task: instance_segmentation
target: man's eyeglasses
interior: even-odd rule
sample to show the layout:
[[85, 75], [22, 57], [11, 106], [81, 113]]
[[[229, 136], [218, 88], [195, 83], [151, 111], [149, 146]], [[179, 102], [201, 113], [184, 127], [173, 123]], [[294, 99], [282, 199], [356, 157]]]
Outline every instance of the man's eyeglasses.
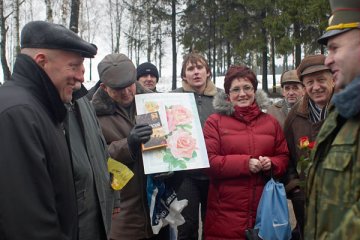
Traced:
[[252, 92], [254, 88], [250, 86], [245, 86], [242, 88], [236, 87], [232, 89], [229, 90], [229, 93], [232, 94], [238, 94], [242, 91], [241, 90], [243, 90], [243, 92], [247, 94]]

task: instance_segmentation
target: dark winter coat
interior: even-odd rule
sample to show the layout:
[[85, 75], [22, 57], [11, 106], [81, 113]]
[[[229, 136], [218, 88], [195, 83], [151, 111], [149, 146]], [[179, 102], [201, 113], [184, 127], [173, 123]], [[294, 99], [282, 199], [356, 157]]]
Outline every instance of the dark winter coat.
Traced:
[[251, 157], [267, 156], [271, 159], [273, 173], [276, 178], [280, 177], [285, 173], [288, 161], [288, 149], [283, 132], [277, 120], [271, 116], [262, 112], [256, 103], [248, 108], [246, 115], [240, 115], [239, 108], [234, 108], [233, 104], [227, 100], [227, 95], [221, 93], [214, 98], [214, 106], [216, 113], [211, 115], [206, 122], [204, 128], [204, 134], [210, 165], [209, 173], [210, 181], [208, 199], [207, 212], [204, 231], [205, 239], [245, 239], [244, 233], [246, 229], [254, 226], [257, 208], [266, 180], [265, 175], [269, 177], [269, 171], [256, 174], [251, 173], [249, 169], [249, 161]]
[[0, 206], [0, 239], [23, 240], [77, 240], [77, 212], [75, 191], [70, 157], [62, 123], [66, 115], [66, 109], [55, 87], [45, 72], [28, 56], [21, 54], [17, 57], [14, 67], [12, 78], [0, 88]]
[[108, 157], [107, 146], [103, 136], [93, 107], [89, 101], [85, 96], [87, 92], [85, 87], [73, 94], [73, 98], [74, 104], [69, 108], [69, 112], [65, 122], [65, 127], [72, 153], [72, 158], [74, 173], [74, 177], [77, 195], [79, 226], [79, 240], [90, 240], [95, 239], [100, 240], [110, 238], [110, 232], [112, 212], [114, 205], [115, 191], [111, 189], [110, 175], [108, 171], [107, 162]]
[[[92, 102], [94, 107], [106, 141], [107, 143], [110, 156], [128, 166], [133, 171], [134, 176], [121, 191], [120, 213], [116, 215], [113, 219], [111, 230], [111, 238], [117, 240], [141, 239], [153, 236], [150, 224], [149, 209], [147, 204], [146, 191], [146, 177], [144, 173], [142, 157], [140, 150], [136, 156], [132, 157], [128, 145], [127, 138], [131, 130], [135, 124], [135, 117], [136, 113], [135, 100], [130, 107], [128, 114], [126, 109], [118, 106], [115, 103], [103, 89], [100, 87], [94, 95]], [[140, 84], [136, 83], [136, 90], [137, 94], [147, 93], [151, 91], [143, 89]]]
[[305, 96], [293, 107], [288, 115], [284, 125], [284, 131], [286, 140], [288, 144], [290, 155], [289, 164], [287, 172], [283, 180], [286, 188], [286, 192], [289, 193], [296, 187], [301, 187], [300, 178], [296, 168], [297, 168], [297, 163], [301, 156], [307, 154], [302, 150], [300, 150], [299, 145], [299, 139], [302, 137], [307, 136], [310, 142], [314, 141], [324, 121], [320, 121], [316, 123], [312, 123], [309, 117], [309, 109], [308, 104], [309, 98], [306, 93]]

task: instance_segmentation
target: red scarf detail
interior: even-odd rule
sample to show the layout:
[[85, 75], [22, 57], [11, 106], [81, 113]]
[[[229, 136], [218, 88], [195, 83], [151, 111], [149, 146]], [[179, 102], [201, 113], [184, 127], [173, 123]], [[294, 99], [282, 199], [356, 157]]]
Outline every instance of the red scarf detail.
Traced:
[[257, 104], [255, 100], [254, 103], [252, 105], [244, 107], [234, 106], [234, 110], [233, 116], [237, 119], [246, 123], [249, 123], [260, 115], [262, 112], [258, 105]]

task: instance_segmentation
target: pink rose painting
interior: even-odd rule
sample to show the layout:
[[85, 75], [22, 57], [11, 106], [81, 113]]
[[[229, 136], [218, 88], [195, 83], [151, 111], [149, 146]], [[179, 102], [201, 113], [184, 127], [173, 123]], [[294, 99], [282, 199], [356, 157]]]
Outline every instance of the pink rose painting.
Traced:
[[180, 126], [189, 124], [193, 121], [193, 117], [191, 111], [183, 106], [181, 105], [172, 105], [174, 106], [166, 107], [166, 114], [168, 123], [169, 131], [174, 131], [177, 126]]
[[167, 139], [167, 146], [170, 150], [171, 154], [176, 158], [188, 158], [188, 159], [192, 158], [193, 154], [193, 153], [196, 149], [196, 140], [189, 132], [182, 130], [178, 130], [174, 132], [173, 132], [171, 136]]
[[170, 132], [167, 138], [167, 148], [163, 152], [163, 158], [164, 162], [168, 162], [172, 168], [181, 167], [179, 168], [186, 169], [187, 167], [186, 162], [193, 158], [196, 158], [197, 154], [196, 152], [197, 146], [196, 139], [192, 135], [192, 128], [193, 116], [191, 111], [185, 107], [181, 105], [174, 105], [166, 107], [166, 114], [168, 123], [168, 127]]

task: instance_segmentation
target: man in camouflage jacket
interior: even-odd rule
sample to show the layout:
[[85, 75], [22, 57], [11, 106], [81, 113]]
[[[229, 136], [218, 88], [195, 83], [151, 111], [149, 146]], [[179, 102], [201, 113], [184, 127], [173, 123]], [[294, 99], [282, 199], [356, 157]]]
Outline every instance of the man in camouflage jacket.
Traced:
[[356, 0], [330, 0], [333, 15], [330, 21], [328, 31], [319, 39], [319, 43], [327, 45], [329, 54], [324, 63], [331, 68], [335, 78], [335, 93], [331, 102], [330, 112], [317, 137], [315, 150], [311, 153], [312, 163], [309, 170], [306, 193], [306, 214], [305, 239], [359, 239], [360, 233], [360, 106], [360, 31], [359, 27], [360, 11], [360, 2]]

